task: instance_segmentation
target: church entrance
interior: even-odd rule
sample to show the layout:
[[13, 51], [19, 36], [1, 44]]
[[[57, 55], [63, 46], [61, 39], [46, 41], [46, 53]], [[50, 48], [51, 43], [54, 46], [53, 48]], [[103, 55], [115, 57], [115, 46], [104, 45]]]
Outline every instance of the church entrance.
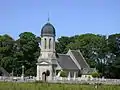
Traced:
[[42, 80], [45, 81], [46, 81], [46, 72], [43, 72], [42, 75]]

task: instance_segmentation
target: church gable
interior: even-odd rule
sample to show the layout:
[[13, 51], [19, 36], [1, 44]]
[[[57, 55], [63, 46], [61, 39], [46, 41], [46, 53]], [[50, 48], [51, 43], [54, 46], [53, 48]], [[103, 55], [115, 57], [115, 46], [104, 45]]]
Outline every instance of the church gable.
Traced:
[[45, 64], [46, 65], [50, 63], [46, 61], [42, 61], [38, 63], [41, 64]]

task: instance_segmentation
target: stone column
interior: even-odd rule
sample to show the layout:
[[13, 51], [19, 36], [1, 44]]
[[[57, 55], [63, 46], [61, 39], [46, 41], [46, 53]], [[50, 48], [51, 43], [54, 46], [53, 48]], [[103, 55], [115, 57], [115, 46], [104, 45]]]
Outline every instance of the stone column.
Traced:
[[38, 63], [37, 66], [37, 75], [36, 80], [41, 80], [40, 75], [40, 71]]
[[74, 78], [73, 78], [75, 81], [76, 77], [76, 72], [74, 72]]
[[71, 76], [70, 75], [70, 71], [68, 74], [68, 80], [70, 80]]

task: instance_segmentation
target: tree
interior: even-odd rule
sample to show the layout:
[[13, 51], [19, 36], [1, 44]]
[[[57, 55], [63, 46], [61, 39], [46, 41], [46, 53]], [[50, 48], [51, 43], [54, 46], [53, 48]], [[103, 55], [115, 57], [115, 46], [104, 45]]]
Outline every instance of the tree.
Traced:
[[66, 46], [69, 42], [69, 37], [64, 37], [64, 36], [60, 38], [58, 38], [58, 42], [56, 42], [56, 49], [57, 53], [66, 53], [66, 49], [65, 51], [66, 47]]
[[7, 70], [7, 72], [11, 73], [12, 69], [12, 63], [14, 59], [13, 56], [14, 51], [13, 50], [14, 42], [13, 38], [6, 34], [1, 36], [0, 37], [0, 66]]
[[109, 36], [108, 39], [108, 44], [110, 48], [110, 52], [118, 56], [120, 55], [120, 34], [113, 34]]
[[62, 37], [57, 39], [56, 46], [56, 52], [59, 53], [67, 53], [68, 50], [67, 45], [70, 43], [75, 41], [75, 39], [79, 36], [77, 35], [70, 37], [62, 36]]
[[112, 56], [109, 55], [109, 59], [107, 67], [106, 66], [107, 70], [106, 75], [108, 75], [108, 77], [113, 78], [120, 78], [120, 34], [113, 34], [108, 37], [108, 41], [109, 51]]
[[[25, 74], [27, 75], [31, 75], [29, 74], [33, 75], [34, 72], [34, 76], [36, 73], [36, 66], [37, 60], [40, 52], [39, 43], [38, 45], [39, 41], [38, 43], [39, 39], [38, 41], [39, 38], [34, 35], [33, 33], [29, 32], [25, 32], [23, 33], [22, 33], [18, 36], [21, 37], [17, 40], [16, 41], [16, 50], [15, 52], [17, 53], [14, 53], [16, 60], [17, 64], [17, 68], [18, 70], [16, 71], [21, 71], [21, 66], [24, 65], [25, 67], [25, 72], [26, 70]], [[20, 74], [22, 73], [20, 72], [16, 72]], [[32, 73], [31, 71], [32, 69], [33, 71]]]

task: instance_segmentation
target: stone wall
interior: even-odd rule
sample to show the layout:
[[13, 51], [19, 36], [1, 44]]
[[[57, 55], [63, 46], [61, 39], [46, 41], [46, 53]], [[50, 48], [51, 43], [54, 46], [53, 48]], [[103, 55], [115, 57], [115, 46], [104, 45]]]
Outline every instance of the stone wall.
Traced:
[[75, 78], [71, 78], [71, 79], [59, 77], [59, 79], [57, 78], [58, 79], [54, 78], [54, 80], [48, 82], [53, 83], [68, 83], [81, 84], [102, 84], [115, 85], [120, 85], [120, 79], [105, 79], [99, 78], [87, 79]]
[[[54, 76], [53, 80], [47, 81], [50, 83], [62, 83], [77, 84], [96, 84], [101, 85], [99, 84], [112, 85], [120, 85], [120, 79], [104, 79], [98, 78], [90, 79], [86, 79], [84, 80], [80, 78], [69, 78], [71, 79], [65, 78], [61, 78], [63, 77], [55, 78]], [[0, 76], [0, 81], [5, 81], [14, 82], [12, 81], [19, 82], [35, 82], [36, 81], [36, 77], [31, 78], [27, 77], [26, 76], [24, 80], [21, 79], [21, 77], [6, 77]]]

